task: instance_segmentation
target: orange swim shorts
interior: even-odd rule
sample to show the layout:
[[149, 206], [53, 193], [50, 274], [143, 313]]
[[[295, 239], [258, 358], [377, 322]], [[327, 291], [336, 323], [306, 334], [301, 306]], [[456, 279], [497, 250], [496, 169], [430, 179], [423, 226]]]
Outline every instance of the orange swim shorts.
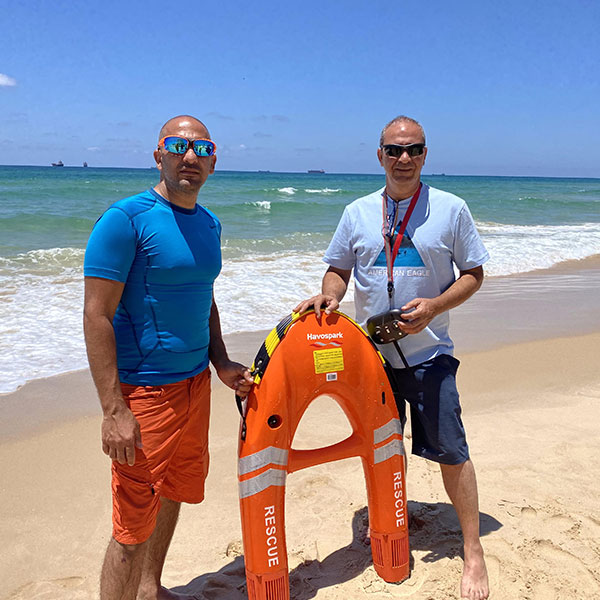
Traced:
[[124, 398], [140, 425], [143, 448], [136, 448], [135, 464], [131, 466], [112, 461], [113, 524], [113, 536], [118, 542], [130, 545], [142, 543], [149, 538], [154, 529], [160, 505], [160, 496], [177, 502], [200, 503], [204, 498], [204, 484], [209, 465], [208, 436], [210, 409], [210, 368], [195, 376], [175, 383], [158, 386], [141, 386], [121, 384]]

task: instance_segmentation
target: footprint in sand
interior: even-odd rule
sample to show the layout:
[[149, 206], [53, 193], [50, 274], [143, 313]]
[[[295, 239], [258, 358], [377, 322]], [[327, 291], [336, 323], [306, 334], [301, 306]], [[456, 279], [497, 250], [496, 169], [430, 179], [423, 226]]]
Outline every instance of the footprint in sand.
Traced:
[[553, 586], [545, 582], [537, 582], [531, 591], [531, 600], [547, 600], [553, 598], [557, 598], [556, 591]]
[[566, 515], [562, 514], [558, 514], [549, 517], [547, 521], [548, 526], [554, 531], [560, 532], [562, 533], [571, 532], [576, 535], [581, 528], [581, 524], [576, 520]]
[[[600, 537], [600, 525], [586, 517], [571, 512], [558, 501], [545, 505], [519, 505], [503, 500], [507, 515], [513, 517], [514, 532], [512, 546], [500, 539], [490, 539], [485, 543], [491, 587], [504, 589], [507, 597], [521, 598], [526, 596], [532, 600], [544, 600], [566, 598], [563, 592], [568, 589], [568, 598], [585, 599], [600, 598], [600, 546], [597, 541]], [[501, 581], [503, 572], [516, 574], [512, 581]]]
[[524, 526], [522, 530], [524, 536], [531, 536], [533, 533], [537, 539], [544, 539], [563, 540], [572, 539], [580, 534], [582, 527], [582, 522], [579, 517], [566, 514], [559, 506], [549, 506], [537, 510], [531, 506], [521, 507], [521, 519]]
[[532, 521], [536, 519], [537, 517], [537, 512], [534, 508], [530, 506], [525, 506], [527, 507], [522, 507], [520, 512], [523, 519], [527, 521]]
[[569, 582], [568, 587], [579, 591], [576, 598], [590, 598], [595, 597], [589, 593], [594, 589], [600, 598], [600, 582], [598, 579], [598, 573], [595, 575], [583, 564], [579, 557], [574, 556], [567, 551], [548, 540], [541, 540], [537, 542], [537, 549], [540, 557], [547, 564], [550, 571], [559, 574], [560, 578]]
[[323, 496], [323, 489], [330, 489], [333, 485], [333, 481], [331, 477], [324, 475], [308, 475], [304, 478], [302, 478], [301, 486], [296, 490], [294, 490], [296, 481], [291, 483], [290, 488], [291, 494], [302, 499], [307, 499], [317, 495]]
[[411, 573], [409, 578], [398, 584], [387, 583], [379, 577], [371, 565], [362, 575], [360, 579], [360, 590], [366, 594], [382, 594], [386, 597], [399, 598], [409, 598], [419, 593], [427, 578], [427, 569], [414, 569]]
[[243, 542], [240, 540], [235, 540], [228, 543], [226, 550], [226, 556], [230, 558], [235, 558], [243, 555]]
[[24, 585], [13, 593], [10, 600], [53, 600], [63, 599], [76, 600], [90, 598], [90, 585], [84, 578], [75, 576], [39, 582], [34, 582]]
[[[527, 506], [521, 508], [521, 517], [518, 528], [524, 543], [519, 549], [519, 554], [526, 553], [538, 565], [542, 566], [547, 580], [536, 582], [552, 586], [557, 590], [563, 589], [578, 590], [573, 597], [580, 598], [591, 598], [595, 592], [600, 599], [600, 582], [599, 563], [596, 552], [598, 535], [600, 535], [600, 527], [594, 524], [592, 535], [586, 535], [586, 526], [593, 523], [589, 518], [564, 512], [564, 508], [558, 504], [535, 508]], [[538, 594], [536, 598], [544, 598]]]

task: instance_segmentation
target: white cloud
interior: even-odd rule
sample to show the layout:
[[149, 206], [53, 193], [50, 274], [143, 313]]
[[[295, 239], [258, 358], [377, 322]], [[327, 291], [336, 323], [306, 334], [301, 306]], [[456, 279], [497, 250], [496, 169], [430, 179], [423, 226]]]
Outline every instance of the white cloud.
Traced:
[[7, 87], [16, 86], [17, 84], [16, 80], [15, 79], [4, 74], [0, 73], [0, 87]]
[[94, 147], [88, 147], [87, 150], [90, 151], [95, 152], [100, 150], [100, 147], [92, 146]]

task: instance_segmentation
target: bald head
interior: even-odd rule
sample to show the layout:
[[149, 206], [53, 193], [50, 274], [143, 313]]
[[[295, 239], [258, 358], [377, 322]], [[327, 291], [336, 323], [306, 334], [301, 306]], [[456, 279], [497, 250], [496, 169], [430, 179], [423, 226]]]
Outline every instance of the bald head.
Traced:
[[159, 140], [168, 135], [181, 135], [181, 132], [187, 130], [201, 133], [200, 137], [207, 139], [211, 139], [207, 127], [199, 120], [189, 115], [181, 115], [169, 119], [162, 127], [159, 133]]
[[160, 173], [160, 182], [154, 189], [170, 202], [186, 208], [193, 208], [196, 203], [198, 192], [210, 174], [214, 173], [217, 158], [215, 152], [211, 155], [198, 155], [193, 145], [188, 143], [182, 154], [177, 147], [169, 151], [160, 140], [166, 137], [171, 137], [183, 138], [189, 142], [210, 139], [210, 135], [205, 125], [197, 119], [189, 115], [179, 115], [167, 121], [160, 130], [159, 137], [159, 143], [154, 153], [154, 158]]

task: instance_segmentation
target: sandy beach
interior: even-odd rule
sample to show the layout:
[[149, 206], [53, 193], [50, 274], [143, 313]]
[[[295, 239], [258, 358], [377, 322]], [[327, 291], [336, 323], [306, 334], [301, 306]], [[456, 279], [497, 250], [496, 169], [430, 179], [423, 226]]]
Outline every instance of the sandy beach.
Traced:
[[[598, 498], [600, 439], [596, 431], [600, 422], [600, 313], [599, 306], [600, 260], [595, 258], [541, 272], [488, 280], [476, 296], [452, 314], [452, 329], [461, 365], [458, 376], [469, 443], [479, 482], [482, 539], [488, 562], [492, 600], [600, 600], [600, 506]], [[0, 396], [0, 538], [0, 599], [80, 600], [97, 597], [100, 563], [110, 535], [109, 462], [100, 449], [100, 412], [88, 371], [80, 371], [29, 383], [12, 394]], [[348, 598], [442, 600], [457, 598], [462, 567], [460, 529], [435, 465], [410, 456], [407, 479], [410, 518], [411, 578], [397, 586], [380, 581], [373, 569], [367, 535], [366, 493], [359, 458], [306, 469], [288, 476], [286, 513], [292, 596], [295, 600]], [[232, 393], [218, 383], [214, 385], [211, 423], [211, 467], [204, 504], [184, 507], [165, 567], [163, 583], [172, 589], [215, 600], [246, 599], [236, 475], [238, 416]], [[340, 440], [349, 433], [349, 427], [336, 403], [324, 397], [313, 403], [300, 426], [294, 447], [318, 447]], [[228, 336], [231, 357], [250, 363], [266, 332]]]

